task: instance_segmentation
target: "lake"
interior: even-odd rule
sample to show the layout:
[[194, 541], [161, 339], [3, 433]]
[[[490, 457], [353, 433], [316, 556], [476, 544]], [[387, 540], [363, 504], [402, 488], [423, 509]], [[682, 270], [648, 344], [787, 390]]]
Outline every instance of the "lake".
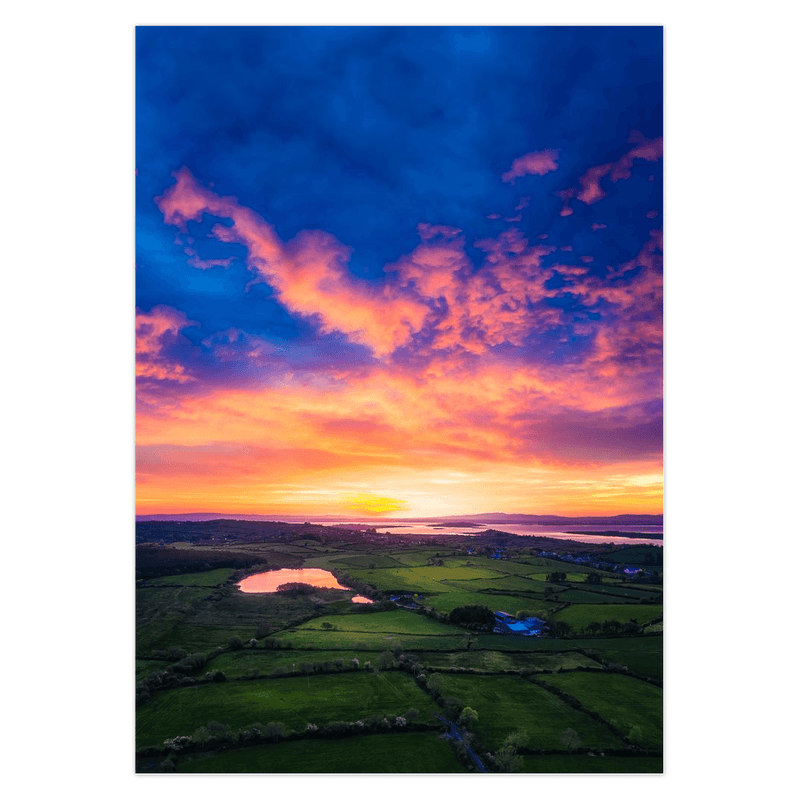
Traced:
[[[307, 568], [303, 569], [287, 569], [273, 570], [248, 576], [237, 584], [238, 588], [245, 593], [275, 593], [281, 585], [289, 583], [300, 583], [316, 587], [351, 591], [348, 587], [341, 585], [332, 573], [326, 570], [314, 568]], [[357, 595], [352, 598], [352, 602], [359, 603], [373, 603], [371, 599]]]

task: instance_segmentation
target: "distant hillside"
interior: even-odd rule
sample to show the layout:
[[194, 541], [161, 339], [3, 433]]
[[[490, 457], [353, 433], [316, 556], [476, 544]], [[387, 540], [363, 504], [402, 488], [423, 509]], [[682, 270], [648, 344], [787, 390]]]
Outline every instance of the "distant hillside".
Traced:
[[466, 521], [479, 521], [483, 523], [532, 524], [553, 525], [576, 524], [596, 525], [600, 524], [639, 525], [663, 525], [663, 515], [624, 514], [611, 516], [570, 517], [553, 515], [511, 514], [501, 512], [470, 515], [461, 515], [413, 520], [420, 522], [427, 522], [451, 520]]
[[[647, 515], [625, 514], [610, 516], [571, 517], [551, 515], [515, 514], [498, 512], [469, 515], [407, 518], [375, 518], [375, 524], [383, 527], [385, 523], [408, 522], [437, 523], [450, 523], [457, 522], [467, 527], [465, 523], [474, 522], [484, 524], [529, 524], [552, 525], [578, 524], [591, 525], [663, 525], [663, 515]], [[223, 512], [200, 512], [184, 514], [171, 514], [137, 515], [136, 520], [141, 522], [150, 521], [176, 521], [197, 522], [219, 520], [301, 522], [322, 520], [345, 523], [357, 520], [363, 522], [366, 517], [344, 516], [260, 515], [256, 514], [227, 514]]]

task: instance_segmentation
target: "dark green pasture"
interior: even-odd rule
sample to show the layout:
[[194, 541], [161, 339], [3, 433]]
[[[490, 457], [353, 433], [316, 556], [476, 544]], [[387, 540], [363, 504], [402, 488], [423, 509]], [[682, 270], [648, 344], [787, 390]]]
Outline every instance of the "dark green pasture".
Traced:
[[621, 774], [644, 773], [663, 773], [663, 759], [659, 757], [627, 756], [601, 756], [597, 754], [593, 756], [581, 754], [566, 754], [562, 755], [523, 755], [523, 764], [520, 771], [527, 773], [616, 773]]
[[317, 589], [313, 594], [294, 597], [281, 593], [273, 594], [245, 594], [234, 588], [228, 588], [221, 599], [213, 599], [206, 590], [202, 600], [170, 632], [169, 641], [158, 641], [153, 647], [178, 646], [192, 652], [208, 652], [218, 646], [226, 646], [231, 637], [236, 636], [246, 642], [252, 638], [257, 638], [262, 626], [283, 627], [288, 620], [295, 619], [314, 613], [317, 603], [331, 603], [341, 600], [342, 592], [326, 589]]
[[532, 670], [540, 672], [581, 667], [599, 668], [598, 663], [580, 653], [568, 651], [553, 653], [507, 653], [487, 650], [475, 652], [471, 650], [453, 653], [437, 652], [414, 653], [423, 665], [441, 669], [461, 668], [484, 672]]
[[551, 693], [518, 677], [508, 676], [466, 676], [437, 673], [443, 695], [461, 699], [478, 713], [478, 721], [474, 730], [479, 739], [491, 750], [499, 748], [506, 736], [519, 730], [526, 730], [528, 747], [539, 749], [562, 749], [561, 735], [568, 727], [577, 731], [584, 745], [590, 747], [622, 747], [623, 743], [604, 726], [571, 707]]
[[176, 771], [188, 773], [442, 773], [466, 772], [465, 768], [456, 760], [452, 748], [435, 733], [418, 733], [414, 732], [372, 735], [323, 741], [315, 740], [302, 740], [249, 747], [182, 761]]
[[168, 648], [174, 645], [173, 636], [176, 627], [189, 616], [209, 593], [209, 588], [185, 587], [156, 587], [148, 588], [137, 586], [136, 597], [136, 652], [142, 655], [160, 647]]
[[410, 707], [416, 708], [422, 713], [421, 720], [430, 719], [437, 708], [408, 674], [395, 672], [379, 673], [364, 671], [353, 673], [205, 684], [160, 692], [137, 711], [137, 747], [159, 744], [166, 739], [181, 735], [192, 735], [196, 729], [213, 721], [231, 726], [234, 731], [256, 723], [282, 722], [293, 730], [302, 730], [310, 723], [319, 724], [335, 721], [354, 721], [373, 715], [402, 714]]
[[156, 578], [147, 580], [144, 585], [148, 586], [190, 586], [213, 587], [225, 584], [235, 571], [230, 568], [220, 568], [208, 571], [191, 573], [179, 575]]
[[441, 635], [423, 635], [377, 632], [351, 631], [330, 631], [311, 629], [293, 629], [274, 634], [274, 638], [298, 651], [312, 649], [379, 651], [390, 649], [398, 646], [405, 650], [425, 650], [430, 649], [449, 650], [466, 648], [466, 631], [451, 636]]
[[308, 663], [316, 665], [340, 661], [349, 668], [352, 664], [353, 658], [358, 658], [360, 666], [371, 657], [375, 658], [375, 653], [365, 655], [363, 651], [349, 650], [254, 650], [247, 649], [239, 651], [223, 653], [210, 661], [201, 671], [220, 670], [229, 678], [237, 678], [257, 674], [263, 676], [271, 675], [277, 670], [291, 671], [297, 669], [301, 669], [301, 665]]
[[543, 682], [556, 687], [574, 697], [588, 709], [596, 712], [635, 741], [652, 748], [661, 747], [663, 739], [662, 724], [663, 693], [661, 689], [636, 678], [617, 674], [576, 672], [567, 674], [540, 676]]
[[582, 603], [572, 605], [559, 611], [555, 614], [554, 619], [569, 623], [572, 627], [579, 630], [594, 622], [602, 623], [606, 620], [616, 620], [623, 623], [631, 619], [635, 620], [640, 624], [647, 622], [663, 614], [663, 605], [624, 604], [608, 603], [586, 604]]
[[421, 614], [406, 610], [391, 611], [327, 616], [311, 620], [297, 627], [297, 631], [318, 630], [329, 630], [330, 625], [334, 631], [399, 633], [417, 635], [464, 635], [463, 629], [435, 621]]

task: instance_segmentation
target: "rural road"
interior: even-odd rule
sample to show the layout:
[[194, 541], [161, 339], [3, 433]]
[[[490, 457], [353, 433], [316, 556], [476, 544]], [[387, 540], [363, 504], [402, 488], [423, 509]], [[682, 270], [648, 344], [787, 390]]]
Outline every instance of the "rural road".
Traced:
[[[463, 743], [463, 731], [454, 723], [440, 715], [436, 715], [438, 719], [445, 724], [448, 728], [447, 738], [451, 738]], [[465, 745], [466, 752], [469, 755], [479, 772], [487, 773], [487, 770], [479, 758], [469, 747]]]

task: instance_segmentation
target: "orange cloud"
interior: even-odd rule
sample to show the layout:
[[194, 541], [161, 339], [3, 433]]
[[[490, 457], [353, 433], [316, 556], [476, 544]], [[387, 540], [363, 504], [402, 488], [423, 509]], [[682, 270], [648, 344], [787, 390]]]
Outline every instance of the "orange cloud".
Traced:
[[291, 242], [283, 243], [275, 233], [274, 228], [253, 211], [238, 204], [236, 198], [219, 196], [202, 187], [185, 167], [175, 174], [176, 183], [156, 200], [166, 222], [184, 229], [188, 220], [200, 221], [205, 214], [232, 220], [233, 226], [214, 225], [211, 232], [219, 241], [239, 243], [247, 247], [247, 265], [272, 285], [280, 302], [292, 311], [319, 321], [322, 332], [340, 331], [359, 343], [367, 345], [378, 355], [386, 355], [409, 341], [412, 334], [420, 330], [428, 313], [425, 305], [397, 292], [389, 285], [378, 288], [352, 278], [345, 267], [351, 251], [329, 234], [319, 231], [301, 231]]
[[149, 313], [136, 312], [136, 377], [145, 377], [182, 383], [192, 380], [182, 364], [168, 357], [164, 351], [167, 344], [176, 340], [181, 330], [199, 324], [189, 320], [184, 313], [168, 306], [155, 306]]

